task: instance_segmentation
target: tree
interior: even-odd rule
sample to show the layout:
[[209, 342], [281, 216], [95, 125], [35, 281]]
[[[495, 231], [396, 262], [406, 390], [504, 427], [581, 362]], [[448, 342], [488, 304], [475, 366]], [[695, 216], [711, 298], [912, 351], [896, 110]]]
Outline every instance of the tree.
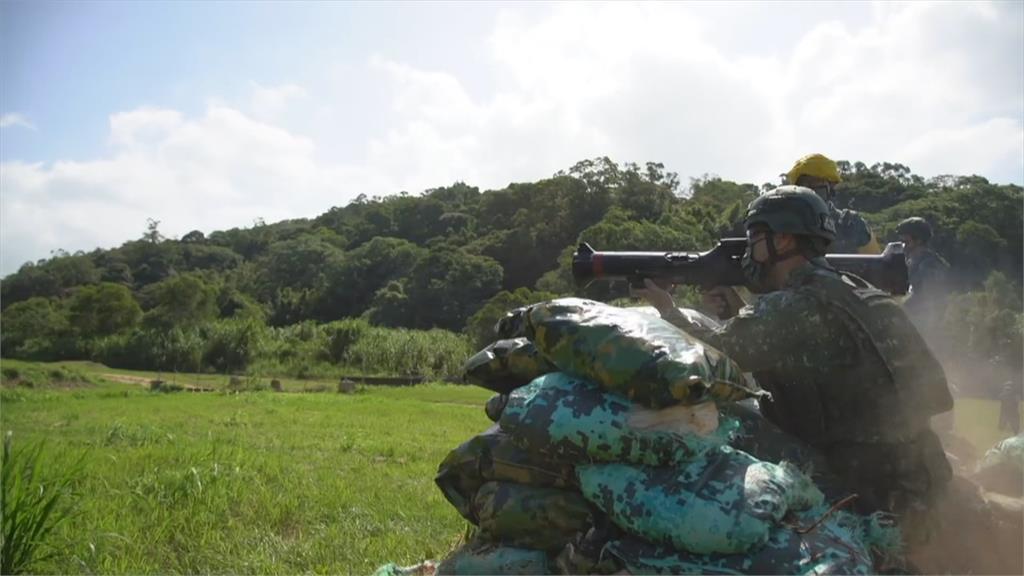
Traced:
[[450, 330], [460, 330], [470, 316], [500, 289], [503, 268], [491, 258], [458, 252], [434, 250], [430, 252], [416, 263], [406, 281], [405, 292], [408, 296], [410, 315], [408, 327], [419, 328], [442, 328]]
[[145, 291], [147, 299], [154, 303], [154, 307], [145, 313], [144, 322], [147, 327], [168, 329], [174, 327], [183, 328], [195, 326], [217, 318], [217, 288], [208, 284], [198, 275], [190, 273], [175, 276], [151, 286]]
[[28, 343], [35, 341], [36, 347], [51, 348], [53, 342], [68, 330], [68, 323], [64, 312], [56, 302], [48, 298], [35, 297], [15, 303], [7, 307], [0, 317], [3, 328], [0, 332], [0, 351], [4, 357], [22, 357], [22, 348]]
[[122, 285], [111, 283], [103, 283], [93, 286], [84, 286], [76, 290], [68, 302], [69, 319], [77, 335], [82, 338], [92, 338], [110, 335], [133, 328], [138, 324], [142, 316], [142, 310], [129, 289]]

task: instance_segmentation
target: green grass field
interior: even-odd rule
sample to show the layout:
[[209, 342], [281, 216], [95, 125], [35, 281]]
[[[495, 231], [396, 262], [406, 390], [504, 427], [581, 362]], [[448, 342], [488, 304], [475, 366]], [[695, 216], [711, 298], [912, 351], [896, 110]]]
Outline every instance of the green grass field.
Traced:
[[[104, 381], [98, 374], [122, 373], [150, 378], [155, 374], [113, 371], [97, 364], [64, 363], [68, 370], [84, 375], [92, 383], [67, 387], [9, 387], [0, 391], [2, 425], [18, 445], [44, 439], [47, 445], [46, 470], [55, 472], [85, 453], [84, 470], [76, 487], [76, 515], [49, 539], [59, 555], [34, 568], [39, 573], [297, 573], [367, 574], [385, 562], [411, 563], [442, 556], [455, 545], [467, 526], [432, 483], [436, 468], [448, 451], [489, 425], [481, 407], [491, 393], [478, 388], [436, 384], [406, 388], [364, 387], [354, 394], [246, 393], [154, 393], [137, 384]], [[963, 399], [956, 406], [956, 428], [982, 451], [1004, 435], [995, 430], [997, 403]], [[3, 369], [50, 370], [53, 366], [3, 361]], [[285, 389], [300, 390], [309, 382], [290, 382]], [[201, 382], [203, 378], [181, 375], [183, 381]]]
[[481, 407], [490, 394], [483, 389], [445, 385], [429, 385], [413, 388], [366, 388], [354, 394], [196, 393], [158, 394], [130, 384], [98, 382], [94, 386], [65, 389], [6, 389], [1, 392], [3, 429], [12, 431], [16, 444], [46, 439], [48, 469], [66, 465], [85, 452], [85, 469], [77, 488], [77, 514], [50, 539], [61, 553], [34, 570], [43, 573], [299, 573], [366, 574], [387, 561], [411, 563], [446, 554], [467, 526], [432, 483], [436, 468], [448, 451], [489, 425]]

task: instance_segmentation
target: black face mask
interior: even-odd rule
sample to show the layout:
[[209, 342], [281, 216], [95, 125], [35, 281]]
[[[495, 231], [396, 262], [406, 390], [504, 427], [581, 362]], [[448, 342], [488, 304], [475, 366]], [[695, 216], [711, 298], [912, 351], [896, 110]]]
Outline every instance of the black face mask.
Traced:
[[[753, 246], [748, 243], [748, 247], [744, 253], [741, 262], [741, 269], [747, 281], [747, 286], [753, 293], [765, 293], [771, 291], [765, 284], [769, 267], [767, 262], [759, 262], [754, 259], [752, 254]], [[769, 247], [771, 245], [769, 240]]]

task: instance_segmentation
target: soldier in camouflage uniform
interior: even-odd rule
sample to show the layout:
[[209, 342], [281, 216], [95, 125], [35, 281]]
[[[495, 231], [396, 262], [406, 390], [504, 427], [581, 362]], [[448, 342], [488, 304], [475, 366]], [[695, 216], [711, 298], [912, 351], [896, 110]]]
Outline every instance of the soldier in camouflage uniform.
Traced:
[[929, 247], [932, 231], [930, 224], [921, 217], [913, 217], [903, 220], [897, 227], [897, 233], [904, 244], [904, 252], [906, 257], [911, 293], [903, 305], [920, 330], [927, 337], [934, 337], [945, 310], [947, 291], [947, 279], [949, 267], [945, 260]]
[[883, 510], [895, 512], [905, 520], [907, 533], [916, 534], [930, 502], [943, 492], [952, 474], [939, 440], [928, 426], [929, 417], [953, 408], [943, 370], [899, 306], [891, 298], [856, 277], [831, 269], [823, 256], [836, 235], [827, 204], [810, 189], [785, 185], [751, 202], [745, 220], [749, 245], [742, 264], [752, 290], [765, 294], [715, 331], [695, 325], [679, 314], [670, 295], [650, 281], [641, 292], [667, 320], [730, 355], [744, 369], [751, 372], [773, 398], [760, 404], [765, 418], [823, 452], [831, 468], [857, 495], [860, 511]]
[[810, 154], [798, 160], [786, 175], [786, 183], [813, 189], [828, 205], [830, 214], [836, 227], [836, 237], [829, 248], [832, 253], [852, 253], [877, 254], [881, 252], [880, 246], [865, 220], [855, 211], [848, 209], [839, 209], [834, 205], [835, 187], [841, 180], [836, 162], [821, 154]]

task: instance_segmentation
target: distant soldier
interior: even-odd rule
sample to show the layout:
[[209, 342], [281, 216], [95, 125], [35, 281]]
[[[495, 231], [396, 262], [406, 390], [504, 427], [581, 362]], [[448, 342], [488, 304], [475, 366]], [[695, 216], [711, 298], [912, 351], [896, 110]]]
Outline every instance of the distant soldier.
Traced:
[[823, 155], [815, 153], [806, 156], [798, 160], [786, 175], [787, 183], [812, 189], [820, 197], [827, 202], [836, 230], [836, 238], [830, 247], [830, 251], [836, 253], [850, 253], [877, 254], [881, 252], [880, 245], [864, 219], [855, 211], [847, 209], [839, 209], [834, 205], [835, 187], [841, 180], [836, 162]]
[[1024, 391], [1021, 386], [1011, 380], [1006, 382], [999, 394], [1000, 406], [1000, 413], [998, 427], [999, 430], [1011, 430], [1015, 436], [1020, 433], [1020, 404], [1024, 395]]
[[947, 278], [949, 267], [945, 260], [928, 246], [932, 236], [932, 228], [925, 219], [918, 217], [904, 219], [897, 227], [897, 232], [904, 245], [904, 252], [906, 257], [910, 287], [910, 293], [904, 305], [905, 309], [915, 322], [922, 334], [931, 339], [937, 335], [937, 329], [945, 311], [946, 298], [948, 294]]

